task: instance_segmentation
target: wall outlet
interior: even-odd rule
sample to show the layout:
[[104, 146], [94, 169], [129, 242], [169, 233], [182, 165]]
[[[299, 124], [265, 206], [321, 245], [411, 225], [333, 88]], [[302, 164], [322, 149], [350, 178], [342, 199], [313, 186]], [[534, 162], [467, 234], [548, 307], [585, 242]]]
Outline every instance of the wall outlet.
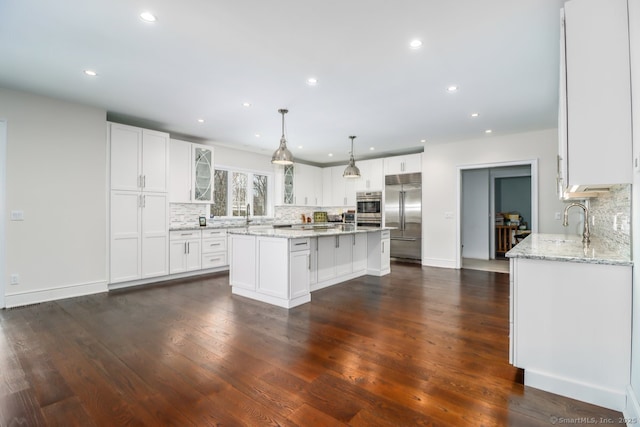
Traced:
[[24, 212], [21, 210], [12, 210], [10, 214], [10, 220], [13, 221], [20, 221], [24, 220]]
[[18, 285], [19, 283], [19, 274], [15, 274], [15, 273], [10, 275], [10, 285]]
[[562, 215], [561, 212], [555, 212], [555, 220], [560, 220], [562, 219]]

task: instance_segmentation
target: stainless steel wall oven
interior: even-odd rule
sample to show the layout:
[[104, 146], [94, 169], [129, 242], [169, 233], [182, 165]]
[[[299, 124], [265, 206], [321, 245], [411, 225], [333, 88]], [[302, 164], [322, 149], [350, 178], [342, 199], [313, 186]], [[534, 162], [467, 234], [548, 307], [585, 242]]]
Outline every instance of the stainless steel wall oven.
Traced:
[[368, 226], [381, 227], [382, 221], [382, 211], [383, 207], [382, 202], [382, 192], [356, 192], [357, 216], [357, 224], [360, 226]]

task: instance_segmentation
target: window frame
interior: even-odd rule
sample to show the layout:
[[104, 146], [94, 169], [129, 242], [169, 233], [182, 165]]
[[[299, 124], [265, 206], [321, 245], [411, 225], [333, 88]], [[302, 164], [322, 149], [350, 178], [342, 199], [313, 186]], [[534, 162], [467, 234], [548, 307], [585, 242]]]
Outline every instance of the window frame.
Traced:
[[[267, 192], [266, 215], [251, 215], [251, 217], [260, 218], [270, 218], [274, 217], [275, 207], [275, 196], [274, 173], [261, 170], [249, 169], [220, 165], [214, 165], [214, 173], [218, 170], [223, 170], [227, 172], [227, 204], [226, 215], [222, 216], [215, 216], [215, 218], [226, 219], [228, 220], [242, 218], [241, 216], [232, 216], [233, 206], [233, 184], [232, 173], [242, 173], [247, 174], [247, 191], [246, 195], [251, 212], [254, 212], [253, 194], [254, 196], [253, 181], [253, 175], [261, 175], [267, 177]], [[210, 203], [208, 206], [209, 217], [212, 218], [211, 209], [214, 204]], [[214, 201], [216, 188], [214, 186]]]

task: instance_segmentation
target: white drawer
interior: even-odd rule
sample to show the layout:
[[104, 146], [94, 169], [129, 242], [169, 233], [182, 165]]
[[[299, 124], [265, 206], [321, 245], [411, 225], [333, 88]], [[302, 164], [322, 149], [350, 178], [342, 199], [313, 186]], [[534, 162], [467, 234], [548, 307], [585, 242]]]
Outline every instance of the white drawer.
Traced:
[[178, 240], [184, 240], [188, 239], [201, 238], [201, 230], [176, 230], [174, 231], [170, 231], [170, 239], [171, 241]]
[[202, 254], [202, 269], [219, 267], [228, 265], [226, 252], [221, 253], [211, 254]]
[[295, 252], [299, 251], [308, 250], [310, 249], [310, 239], [308, 238], [299, 238], [295, 239], [291, 239], [290, 242], [290, 252]]
[[226, 237], [227, 235], [227, 229], [202, 229], [202, 238], [204, 239], [208, 238], [221, 237]]
[[221, 237], [202, 239], [202, 254], [207, 253], [226, 252], [227, 248], [227, 236]]

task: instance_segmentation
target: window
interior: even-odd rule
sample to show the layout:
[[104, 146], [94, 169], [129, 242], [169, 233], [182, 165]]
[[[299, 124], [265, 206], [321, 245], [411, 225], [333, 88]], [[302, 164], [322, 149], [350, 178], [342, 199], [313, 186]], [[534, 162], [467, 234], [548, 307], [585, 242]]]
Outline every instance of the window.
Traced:
[[241, 217], [247, 215], [247, 207], [249, 204], [249, 213], [253, 216], [268, 216], [271, 210], [269, 206], [270, 201], [269, 188], [270, 176], [262, 173], [258, 173], [236, 170], [229, 170], [216, 168], [214, 172], [214, 204], [210, 205], [210, 215], [217, 217], [231, 216], [232, 217]]

